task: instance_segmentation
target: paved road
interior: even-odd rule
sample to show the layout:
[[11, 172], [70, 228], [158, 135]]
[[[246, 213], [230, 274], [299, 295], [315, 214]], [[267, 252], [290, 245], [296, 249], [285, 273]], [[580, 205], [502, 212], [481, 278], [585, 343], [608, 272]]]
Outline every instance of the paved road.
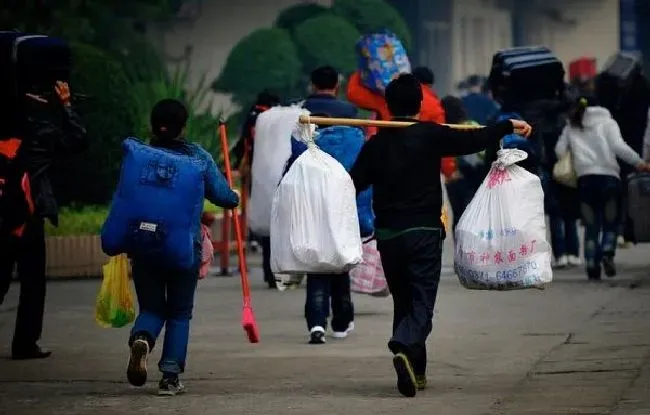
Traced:
[[[473, 292], [462, 289], [453, 277], [443, 278], [433, 334], [430, 340], [429, 389], [413, 399], [401, 398], [395, 390], [391, 361], [384, 344], [390, 331], [391, 300], [355, 296], [357, 330], [349, 339], [320, 346], [308, 346], [302, 313], [304, 297], [302, 290], [280, 293], [264, 289], [260, 282], [254, 284], [254, 304], [262, 335], [262, 344], [248, 345], [239, 324], [240, 300], [237, 278], [211, 278], [201, 282], [193, 324], [186, 384], [189, 393], [169, 399], [155, 396], [158, 374], [153, 372], [151, 382], [140, 390], [125, 384], [127, 329], [100, 329], [93, 321], [93, 303], [100, 281], [50, 282], [43, 344], [55, 350], [51, 359], [44, 361], [15, 362], [7, 359], [16, 299], [17, 286], [0, 312], [0, 414], [184, 414], [396, 414], [477, 415], [500, 414], [600, 414], [631, 415], [650, 414], [650, 247], [644, 246], [620, 252], [620, 263], [628, 263], [615, 282], [587, 283], [579, 271], [557, 273], [554, 285], [546, 291], [506, 292]], [[261, 280], [258, 269], [252, 277]]]

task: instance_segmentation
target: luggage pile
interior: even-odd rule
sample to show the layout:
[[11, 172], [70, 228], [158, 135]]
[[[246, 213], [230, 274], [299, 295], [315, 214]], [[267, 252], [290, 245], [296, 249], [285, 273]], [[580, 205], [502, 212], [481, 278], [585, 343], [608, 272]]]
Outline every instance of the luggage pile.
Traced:
[[555, 99], [561, 97], [565, 87], [564, 79], [565, 71], [562, 63], [548, 48], [540, 46], [520, 47], [498, 51], [493, 57], [488, 83], [495, 99], [505, 106], [517, 106], [517, 104], [546, 99]]

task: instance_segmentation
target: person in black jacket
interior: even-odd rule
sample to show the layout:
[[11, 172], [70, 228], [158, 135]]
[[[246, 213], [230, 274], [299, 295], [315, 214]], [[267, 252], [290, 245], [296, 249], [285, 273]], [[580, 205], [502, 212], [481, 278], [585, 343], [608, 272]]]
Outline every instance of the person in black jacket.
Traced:
[[17, 359], [49, 358], [51, 352], [42, 348], [38, 344], [42, 330], [46, 288], [45, 271], [46, 261], [44, 220], [48, 219], [55, 227], [58, 223], [58, 208], [49, 175], [50, 167], [56, 158], [81, 151], [86, 147], [86, 131], [79, 117], [72, 107], [70, 90], [67, 83], [57, 82], [55, 89], [58, 102], [49, 102], [40, 95], [26, 94], [24, 103], [25, 117], [22, 129], [25, 146], [24, 155], [31, 186], [31, 194], [35, 207], [35, 213], [27, 222], [23, 235], [19, 240], [4, 237], [0, 240], [0, 304], [4, 300], [16, 263], [21, 287], [15, 330], [12, 345], [12, 358]]
[[358, 194], [373, 185], [373, 208], [375, 215], [375, 233], [387, 282], [393, 297], [394, 307], [393, 334], [387, 346], [394, 355], [393, 362], [397, 375], [397, 388], [405, 396], [415, 396], [417, 389], [424, 389], [426, 385], [426, 340], [432, 329], [432, 320], [440, 277], [442, 248], [445, 235], [440, 215], [442, 205], [439, 172], [442, 157], [466, 155], [480, 152], [506, 135], [515, 132], [527, 137], [532, 129], [525, 121], [505, 120], [490, 127], [467, 130], [456, 130], [446, 126], [428, 122], [417, 122], [423, 97], [419, 82], [412, 74], [402, 74], [388, 85], [385, 94], [389, 110], [396, 120], [415, 121], [414, 125], [404, 128], [385, 128], [365, 143], [350, 173]]

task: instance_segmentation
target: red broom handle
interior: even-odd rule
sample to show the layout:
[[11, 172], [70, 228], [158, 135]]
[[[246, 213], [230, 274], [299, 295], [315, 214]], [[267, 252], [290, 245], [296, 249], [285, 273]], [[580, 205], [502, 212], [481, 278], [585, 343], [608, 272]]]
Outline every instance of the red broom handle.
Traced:
[[[234, 223], [239, 261], [239, 266], [241, 279], [243, 300], [245, 305], [250, 305], [250, 289], [244, 252], [242, 230], [240, 224], [239, 215], [236, 208], [232, 209], [232, 214]], [[232, 173], [229, 154], [226, 125], [224, 121], [219, 121], [219, 131], [224, 159], [227, 180], [230, 187], [233, 187]]]

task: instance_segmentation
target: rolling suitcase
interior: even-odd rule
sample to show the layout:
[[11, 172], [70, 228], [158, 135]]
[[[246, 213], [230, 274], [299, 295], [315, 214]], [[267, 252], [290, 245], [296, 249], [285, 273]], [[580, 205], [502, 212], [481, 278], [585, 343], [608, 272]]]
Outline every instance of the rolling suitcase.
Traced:
[[493, 56], [492, 65], [488, 81], [489, 85], [494, 97], [503, 104], [520, 104], [545, 99], [557, 99], [563, 93], [565, 84], [564, 79], [565, 71], [562, 63], [548, 48], [539, 46], [513, 48], [499, 51]]
[[629, 176], [628, 181], [628, 215], [631, 220], [635, 238], [639, 243], [650, 242], [650, 214], [647, 213], [650, 208], [650, 173], [637, 173]]
[[623, 99], [628, 95], [643, 73], [641, 61], [634, 55], [623, 53], [618, 53], [609, 58], [604, 66], [603, 71], [597, 76], [596, 88], [598, 100], [607, 108], [617, 108]]

